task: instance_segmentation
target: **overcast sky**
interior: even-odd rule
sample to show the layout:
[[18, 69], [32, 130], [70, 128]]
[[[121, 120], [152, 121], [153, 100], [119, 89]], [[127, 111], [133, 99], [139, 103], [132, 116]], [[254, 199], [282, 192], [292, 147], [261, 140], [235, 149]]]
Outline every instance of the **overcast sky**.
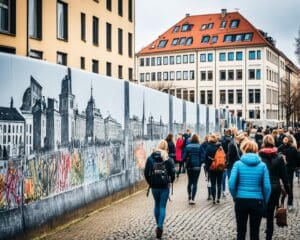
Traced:
[[220, 12], [221, 8], [227, 8], [228, 11], [234, 11], [238, 8], [240, 13], [250, 21], [255, 27], [263, 30], [273, 37], [276, 41], [276, 46], [281, 50], [293, 61], [298, 64], [294, 53], [295, 49], [295, 37], [297, 36], [300, 25], [300, 0], [136, 0], [136, 51], [149, 44], [170, 27], [183, 18], [184, 18], [186, 13], [190, 13], [191, 15], [195, 15]]

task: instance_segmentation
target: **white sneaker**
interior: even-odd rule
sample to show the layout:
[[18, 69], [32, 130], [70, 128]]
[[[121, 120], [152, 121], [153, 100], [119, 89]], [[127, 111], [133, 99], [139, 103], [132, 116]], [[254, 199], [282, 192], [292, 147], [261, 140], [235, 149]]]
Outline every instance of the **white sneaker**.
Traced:
[[195, 203], [195, 201], [194, 200], [190, 200], [189, 203], [190, 205], [194, 205]]
[[293, 206], [291, 205], [288, 206], [288, 210], [289, 212], [293, 211]]

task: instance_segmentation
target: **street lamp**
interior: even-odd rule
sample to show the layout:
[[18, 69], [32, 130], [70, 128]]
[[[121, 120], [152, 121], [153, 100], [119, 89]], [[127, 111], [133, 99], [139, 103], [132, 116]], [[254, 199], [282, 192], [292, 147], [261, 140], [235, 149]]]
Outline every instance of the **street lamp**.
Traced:
[[150, 131], [151, 141], [153, 141], [153, 117], [151, 113], [150, 118]]

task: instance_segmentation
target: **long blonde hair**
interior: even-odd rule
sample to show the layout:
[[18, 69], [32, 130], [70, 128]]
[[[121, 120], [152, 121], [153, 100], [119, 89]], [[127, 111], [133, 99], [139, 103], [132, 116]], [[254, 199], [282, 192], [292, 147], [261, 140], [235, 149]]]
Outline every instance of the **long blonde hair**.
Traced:
[[153, 151], [157, 151], [161, 152], [161, 156], [164, 161], [167, 160], [168, 160], [168, 144], [166, 140], [161, 140], [158, 144], [155, 150]]

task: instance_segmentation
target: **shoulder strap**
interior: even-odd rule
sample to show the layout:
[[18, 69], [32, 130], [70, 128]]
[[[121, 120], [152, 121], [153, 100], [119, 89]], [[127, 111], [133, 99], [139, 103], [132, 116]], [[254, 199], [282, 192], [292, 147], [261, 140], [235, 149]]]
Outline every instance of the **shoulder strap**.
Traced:
[[238, 158], [240, 159], [239, 149], [238, 148], [235, 140], [233, 141], [234, 143], [234, 145], [236, 149]]

